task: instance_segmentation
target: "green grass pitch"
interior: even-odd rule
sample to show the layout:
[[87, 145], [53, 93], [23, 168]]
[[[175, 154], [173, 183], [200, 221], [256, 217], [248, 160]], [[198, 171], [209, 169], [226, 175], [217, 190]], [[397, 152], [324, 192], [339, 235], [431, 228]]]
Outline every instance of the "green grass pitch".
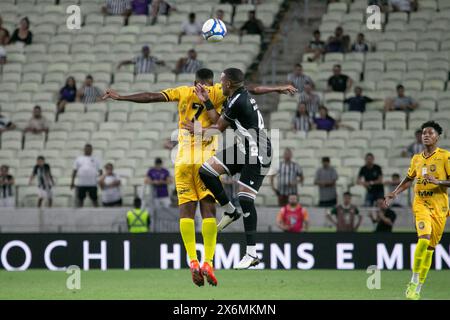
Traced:
[[[240, 299], [392, 299], [404, 299], [404, 291], [410, 278], [410, 271], [381, 271], [381, 289], [368, 290], [366, 286], [368, 275], [364, 270], [352, 271], [320, 270], [247, 270], [243, 271], [229, 270], [216, 270], [219, 283], [217, 287], [211, 287], [207, 284], [203, 287], [196, 287], [191, 281], [189, 269], [172, 270], [142, 269], [129, 271], [117, 270], [100, 271], [96, 270], [81, 272], [81, 290], [67, 290], [66, 281], [69, 275], [64, 272], [55, 272], [43, 270], [32, 270], [21, 272], [0, 271], [0, 299], [164, 299], [213, 299], [217, 300]], [[450, 299], [450, 270], [444, 271], [430, 271], [427, 282], [422, 292], [422, 299]]]

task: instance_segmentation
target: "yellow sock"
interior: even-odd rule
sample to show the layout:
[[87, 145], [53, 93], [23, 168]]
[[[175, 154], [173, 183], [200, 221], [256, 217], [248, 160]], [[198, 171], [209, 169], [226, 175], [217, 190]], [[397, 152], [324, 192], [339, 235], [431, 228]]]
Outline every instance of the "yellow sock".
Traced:
[[195, 233], [195, 226], [194, 219], [186, 218], [181, 218], [180, 221], [180, 230], [184, 244], [186, 250], [190, 260], [197, 260], [196, 244]]
[[204, 244], [205, 263], [206, 261], [212, 265], [212, 263], [215, 251], [217, 235], [217, 230], [216, 219], [214, 218], [205, 218], [204, 220], [203, 218], [202, 228], [202, 232]]
[[[422, 238], [419, 238], [416, 247], [414, 254], [414, 259], [413, 266], [412, 270], [414, 274], [418, 275], [421, 271], [422, 261], [424, 257], [430, 242], [430, 240]], [[419, 280], [417, 279], [413, 279], [416, 280], [412, 282], [415, 282]]]
[[420, 273], [419, 282], [423, 284], [424, 283], [432, 263], [432, 258], [434, 250], [426, 250], [425, 254], [422, 260], [421, 268]]

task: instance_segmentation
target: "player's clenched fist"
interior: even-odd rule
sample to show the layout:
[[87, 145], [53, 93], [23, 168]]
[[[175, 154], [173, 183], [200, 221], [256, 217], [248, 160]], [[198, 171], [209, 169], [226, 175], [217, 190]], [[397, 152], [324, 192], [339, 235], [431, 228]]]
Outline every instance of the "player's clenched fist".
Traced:
[[385, 208], [387, 208], [391, 205], [392, 201], [396, 198], [396, 195], [395, 194], [391, 192], [392, 193], [390, 193], [385, 196], [384, 203]]
[[111, 89], [106, 89], [104, 96], [103, 95], [102, 99], [105, 100], [109, 98], [113, 99], [114, 100], [118, 100], [120, 96], [117, 92]]
[[197, 84], [194, 90], [197, 96], [201, 102], [206, 102], [208, 99], [209, 101], [209, 95], [207, 90], [205, 86], [201, 84]]

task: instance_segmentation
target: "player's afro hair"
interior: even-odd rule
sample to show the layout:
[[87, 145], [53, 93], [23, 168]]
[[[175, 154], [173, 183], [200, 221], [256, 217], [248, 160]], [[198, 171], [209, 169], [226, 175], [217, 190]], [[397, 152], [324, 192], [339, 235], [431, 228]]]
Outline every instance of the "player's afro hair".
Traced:
[[228, 68], [223, 71], [223, 72], [228, 80], [235, 84], [239, 84], [244, 82], [244, 74], [240, 69], [236, 68]]
[[421, 129], [423, 130], [430, 127], [434, 129], [438, 134], [439, 135], [441, 135], [443, 131], [442, 127], [436, 122], [431, 120], [432, 121], [428, 121], [422, 124]]

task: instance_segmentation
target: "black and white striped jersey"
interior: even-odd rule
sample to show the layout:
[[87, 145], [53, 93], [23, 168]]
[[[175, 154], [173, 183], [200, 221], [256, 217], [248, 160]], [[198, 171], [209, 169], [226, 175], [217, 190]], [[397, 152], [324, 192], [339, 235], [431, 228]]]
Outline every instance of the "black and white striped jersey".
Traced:
[[249, 158], [257, 157], [259, 161], [262, 165], [266, 165], [270, 164], [271, 158], [271, 142], [267, 135], [262, 115], [255, 100], [243, 86], [235, 92], [227, 100], [224, 104], [223, 113], [224, 118], [230, 123], [230, 125], [235, 131], [237, 137], [239, 150]]

